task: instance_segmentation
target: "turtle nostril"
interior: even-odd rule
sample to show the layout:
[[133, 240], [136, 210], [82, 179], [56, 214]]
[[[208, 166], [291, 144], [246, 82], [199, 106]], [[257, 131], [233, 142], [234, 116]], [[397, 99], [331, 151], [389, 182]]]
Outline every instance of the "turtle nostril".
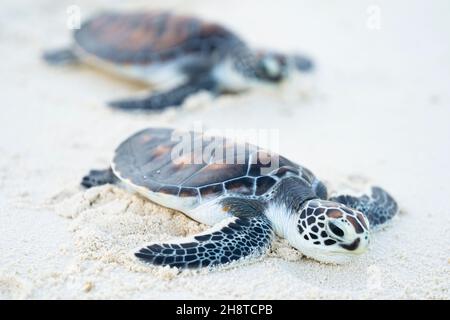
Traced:
[[329, 227], [332, 233], [333, 233], [337, 236], [339, 237], [343, 237], [344, 235], [344, 231], [333, 223], [334, 222], [329, 222]]

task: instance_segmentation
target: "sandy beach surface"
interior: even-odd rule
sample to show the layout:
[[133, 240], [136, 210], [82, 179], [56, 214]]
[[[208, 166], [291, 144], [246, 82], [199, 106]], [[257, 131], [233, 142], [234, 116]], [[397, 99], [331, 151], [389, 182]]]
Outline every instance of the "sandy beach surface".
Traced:
[[[117, 1], [19, 1], [5, 0], [0, 11], [1, 108], [0, 116], [0, 298], [5, 299], [189, 298], [213, 299], [230, 298], [307, 299], [450, 299], [450, 212], [448, 201], [450, 194], [450, 26], [448, 1], [233, 1], [136, 1], [129, 1], [126, 6]], [[191, 129], [194, 123], [200, 123], [206, 128], [279, 129], [279, 152], [310, 169], [319, 177], [335, 188], [344, 185], [357, 188], [372, 181], [389, 190], [399, 202], [402, 212], [389, 227], [375, 234], [370, 251], [353, 263], [341, 266], [322, 264], [304, 257], [282, 240], [277, 240], [266, 257], [209, 272], [195, 271], [179, 272], [175, 269], [150, 267], [137, 262], [132, 255], [133, 249], [151, 241], [161, 241], [199, 232], [207, 228], [177, 212], [166, 209], [113, 186], [103, 186], [84, 191], [78, 184], [89, 169], [107, 167], [117, 144], [135, 131], [152, 125]], [[73, 4], [80, 6], [83, 18], [103, 9], [114, 8], [118, 10], [168, 8], [223, 22], [255, 46], [308, 53], [317, 63], [316, 74], [273, 89], [263, 89], [236, 96], [225, 96], [214, 100], [204, 93], [190, 98], [181, 109], [173, 109], [161, 114], [128, 114], [110, 110], [104, 101], [135, 94], [146, 88], [86, 67], [51, 68], [40, 60], [43, 49], [68, 45], [70, 32], [66, 26], [66, 8]], [[381, 15], [375, 26], [371, 20], [375, 11]]]

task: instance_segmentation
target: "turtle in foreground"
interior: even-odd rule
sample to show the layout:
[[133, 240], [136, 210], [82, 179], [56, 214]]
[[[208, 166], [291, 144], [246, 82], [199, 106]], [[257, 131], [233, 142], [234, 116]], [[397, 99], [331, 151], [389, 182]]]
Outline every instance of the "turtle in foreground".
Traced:
[[222, 93], [243, 91], [259, 84], [276, 84], [289, 77], [295, 72], [306, 72], [312, 70], [312, 63], [308, 58], [297, 55], [286, 55], [270, 51], [252, 50], [234, 33], [222, 26], [192, 17], [173, 14], [169, 12], [155, 12], [126, 13], [106, 12], [93, 17], [82, 24], [73, 34], [74, 42], [72, 46], [64, 49], [45, 52], [43, 58], [51, 64], [85, 63], [114, 72], [132, 79], [143, 81], [156, 90], [146, 97], [138, 97], [109, 102], [111, 106], [121, 109], [161, 110], [169, 106], [180, 106], [189, 95], [205, 90], [217, 95]]
[[188, 268], [209, 267], [228, 263], [249, 256], [257, 256], [265, 253], [276, 235], [285, 238], [294, 247], [307, 256], [326, 263], [344, 263], [366, 251], [370, 240], [370, 232], [385, 224], [396, 215], [398, 208], [395, 200], [385, 191], [378, 187], [372, 187], [370, 193], [357, 196], [345, 194], [328, 197], [327, 188], [309, 170], [282, 157], [250, 144], [237, 144], [220, 137], [210, 137], [194, 132], [178, 132], [172, 129], [150, 128], [134, 134], [118, 146], [110, 168], [105, 170], [92, 170], [82, 181], [82, 186], [89, 187], [110, 183], [119, 183], [160, 205], [180, 211], [196, 221], [212, 226], [208, 231], [182, 240], [145, 246], [134, 254], [139, 258], [154, 265]]

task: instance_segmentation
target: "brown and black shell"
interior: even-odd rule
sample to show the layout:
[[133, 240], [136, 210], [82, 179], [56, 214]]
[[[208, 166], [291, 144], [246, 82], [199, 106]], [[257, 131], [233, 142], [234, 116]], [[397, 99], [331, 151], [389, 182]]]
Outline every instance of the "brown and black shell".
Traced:
[[[263, 149], [250, 144], [237, 144], [221, 137], [209, 137], [195, 132], [179, 132], [172, 129], [160, 128], [149, 128], [136, 133], [120, 144], [116, 151], [112, 165], [115, 173], [120, 179], [130, 181], [134, 186], [141, 187], [156, 193], [196, 199], [195, 203], [217, 198], [223, 196], [237, 196], [253, 198], [265, 197], [269, 196], [270, 192], [280, 179], [289, 176], [298, 176], [311, 185], [315, 178], [309, 170], [298, 165], [281, 156], [268, 152]], [[277, 159], [278, 163], [271, 161]]]
[[169, 12], [139, 12], [123, 13], [107, 12], [96, 16], [83, 23], [80, 29], [74, 31], [74, 37], [77, 45], [84, 51], [97, 57], [114, 63], [125, 64], [149, 64], [174, 59], [181, 55], [200, 54], [210, 56], [215, 52], [220, 52], [224, 50], [236, 41], [240, 41], [232, 32], [217, 24], [206, 22], [196, 18], [188, 16], [176, 15]]

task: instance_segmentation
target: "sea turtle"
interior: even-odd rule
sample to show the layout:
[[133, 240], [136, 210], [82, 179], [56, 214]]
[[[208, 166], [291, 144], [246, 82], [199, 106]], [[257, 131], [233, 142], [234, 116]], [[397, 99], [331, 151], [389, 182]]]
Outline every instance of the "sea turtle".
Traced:
[[121, 109], [161, 110], [169, 106], [179, 106], [190, 95], [202, 90], [206, 90], [216, 95], [227, 92], [239, 92], [261, 83], [276, 84], [296, 72], [306, 72], [312, 69], [312, 63], [308, 58], [298, 55], [288, 55], [266, 50], [252, 50], [235, 34], [221, 25], [204, 21], [194, 17], [179, 15], [168, 12], [150, 12], [106, 12], [95, 16], [85, 22], [73, 32], [74, 44], [69, 48], [45, 52], [43, 57], [49, 64], [62, 64], [82, 62], [115, 72], [126, 77], [143, 81], [151, 85], [157, 91], [145, 97], [127, 99], [110, 102], [111, 106]]
[[370, 231], [385, 224], [396, 215], [398, 208], [396, 201], [385, 191], [379, 187], [372, 187], [369, 193], [358, 196], [345, 194], [328, 197], [326, 186], [309, 170], [283, 157], [247, 143], [243, 144], [234, 143], [220, 137], [211, 137], [195, 132], [180, 132], [166, 128], [149, 128], [138, 132], [127, 139], [118, 146], [110, 168], [105, 170], [92, 170], [82, 180], [81, 184], [86, 187], [118, 182], [156, 203], [182, 212], [194, 220], [213, 227], [205, 232], [185, 239], [161, 244], [149, 244], [134, 254], [150, 264], [184, 268], [208, 267], [228, 263], [247, 256], [262, 255], [270, 246], [275, 235], [286, 239], [294, 247], [307, 256], [326, 263], [344, 263], [367, 250], [370, 239]]

